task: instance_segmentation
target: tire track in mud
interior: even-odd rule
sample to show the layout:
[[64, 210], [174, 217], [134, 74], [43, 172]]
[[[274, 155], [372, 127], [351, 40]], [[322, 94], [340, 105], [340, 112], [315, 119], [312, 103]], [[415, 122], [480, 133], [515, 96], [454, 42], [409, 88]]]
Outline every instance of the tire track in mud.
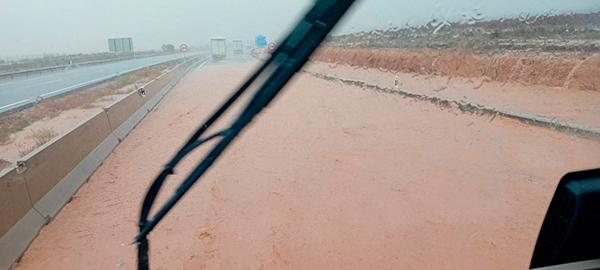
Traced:
[[466, 113], [475, 114], [479, 116], [491, 116], [490, 122], [494, 120], [497, 116], [501, 116], [518, 120], [529, 125], [537, 126], [546, 128], [591, 139], [600, 139], [600, 129], [567, 122], [559, 119], [540, 116], [536, 116], [514, 111], [506, 110], [499, 108], [493, 108], [487, 107], [478, 103], [474, 104], [466, 102], [447, 99], [408, 91], [401, 89], [393, 89], [358, 80], [347, 79], [320, 73], [304, 70], [299, 71], [321, 79], [339, 82], [348, 85], [356, 86], [385, 93], [395, 94], [421, 101], [428, 101], [443, 108], [454, 108]]

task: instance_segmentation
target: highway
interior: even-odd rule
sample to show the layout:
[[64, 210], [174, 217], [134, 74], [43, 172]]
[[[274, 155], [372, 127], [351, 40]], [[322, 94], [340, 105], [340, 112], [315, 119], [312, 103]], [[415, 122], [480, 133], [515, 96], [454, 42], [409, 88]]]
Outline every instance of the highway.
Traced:
[[225, 59], [220, 59], [216, 60], [211, 58], [206, 64], [207, 65], [222, 65], [240, 63], [248, 62], [252, 60], [253, 58], [251, 54], [249, 49], [245, 49], [243, 54], [234, 54], [232, 50], [227, 50], [227, 55]]
[[[165, 62], [176, 59], [182, 58], [183, 54], [178, 54], [166, 55], [135, 59], [90, 66], [78, 67], [72, 68], [68, 70], [45, 74], [36, 75], [9, 80], [4, 80], [0, 81], [0, 113], [7, 111], [32, 102], [38, 97], [46, 98], [70, 90], [110, 78], [122, 73]], [[193, 56], [199, 53], [187, 53], [187, 57]]]

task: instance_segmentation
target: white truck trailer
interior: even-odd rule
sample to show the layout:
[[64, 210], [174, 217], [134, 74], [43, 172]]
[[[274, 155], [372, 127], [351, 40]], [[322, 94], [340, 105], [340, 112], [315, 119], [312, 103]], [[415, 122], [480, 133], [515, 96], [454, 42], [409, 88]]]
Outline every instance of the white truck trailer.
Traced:
[[233, 42], [234, 47], [233, 52], [235, 54], [242, 54], [243, 52], [243, 47], [242, 40], [240, 39], [234, 39]]
[[211, 39], [211, 43], [212, 57], [215, 59], [224, 59], [226, 56], [226, 50], [227, 48], [226, 43], [226, 39], [221, 37], [216, 37]]

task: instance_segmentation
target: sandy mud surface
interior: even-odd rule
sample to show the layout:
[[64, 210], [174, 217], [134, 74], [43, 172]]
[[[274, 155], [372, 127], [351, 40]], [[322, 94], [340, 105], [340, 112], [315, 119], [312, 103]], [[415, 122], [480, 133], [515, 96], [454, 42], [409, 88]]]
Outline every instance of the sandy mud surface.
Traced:
[[[500, 117], [492, 121], [488, 117], [466, 114], [432, 104], [366, 90], [299, 74], [278, 99], [256, 119], [150, 235], [152, 269], [525, 269], [529, 264], [535, 241], [549, 202], [560, 177], [570, 171], [597, 167], [600, 161], [600, 141], [578, 137]], [[208, 66], [191, 72], [166, 97], [130, 134], [49, 225], [45, 227], [18, 264], [17, 269], [135, 269], [135, 246], [130, 244], [137, 232], [137, 221], [142, 198], [149, 183], [190, 134], [239, 82], [252, 65]], [[184, 161], [161, 194], [163, 201], [206, 151], [202, 149]]]

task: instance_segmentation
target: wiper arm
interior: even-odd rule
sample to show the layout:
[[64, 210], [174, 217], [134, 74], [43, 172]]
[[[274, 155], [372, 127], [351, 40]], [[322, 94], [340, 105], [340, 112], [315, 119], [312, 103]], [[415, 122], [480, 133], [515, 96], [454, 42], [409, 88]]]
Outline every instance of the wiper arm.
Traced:
[[[139, 224], [140, 232], [135, 239], [138, 249], [138, 269], [149, 269], [148, 251], [149, 247], [147, 236], [162, 219], [193, 185], [200, 178], [241, 131], [245, 127], [251, 122], [254, 117], [266, 107], [300, 68], [305, 64], [309, 57], [315, 50], [350, 7], [355, 0], [317, 0], [314, 5], [267, 61], [203, 124], [178, 152], [157, 177], [148, 190], [142, 206]], [[183, 157], [205, 142], [220, 138], [219, 142], [182, 183], [172, 196], [152, 218], [148, 219], [149, 213], [159, 191], [168, 175], [172, 174], [175, 167]], [[200, 138], [203, 134], [238, 99], [258, 77], [267, 78], [254, 95], [243, 111], [231, 126], [204, 139]]]

